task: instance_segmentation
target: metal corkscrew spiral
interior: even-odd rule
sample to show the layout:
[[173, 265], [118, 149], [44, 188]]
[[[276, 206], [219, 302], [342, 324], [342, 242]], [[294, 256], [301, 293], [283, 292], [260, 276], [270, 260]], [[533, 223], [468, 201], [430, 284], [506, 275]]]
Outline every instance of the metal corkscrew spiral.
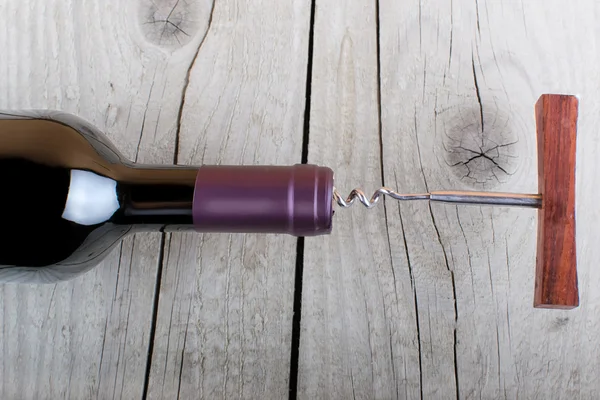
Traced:
[[372, 197], [369, 199], [361, 189], [356, 188], [352, 190], [345, 201], [335, 187], [333, 193], [334, 201], [340, 206], [344, 208], [350, 207], [357, 198], [368, 210], [376, 205], [382, 195], [386, 195], [397, 200], [430, 200], [430, 194], [400, 194], [391, 189], [385, 187], [381, 187], [373, 193]]

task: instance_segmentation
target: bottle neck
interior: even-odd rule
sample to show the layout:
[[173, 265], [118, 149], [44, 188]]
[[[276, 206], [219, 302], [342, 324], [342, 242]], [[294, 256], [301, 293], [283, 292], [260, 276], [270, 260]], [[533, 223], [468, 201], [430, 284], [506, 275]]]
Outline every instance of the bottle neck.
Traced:
[[192, 210], [197, 167], [159, 166], [144, 166], [136, 165], [128, 167], [116, 180], [92, 172], [80, 170], [71, 170], [69, 191], [63, 217], [79, 224], [92, 225], [103, 223], [111, 223], [119, 225], [130, 225], [137, 231], [182, 230], [193, 230]]
[[195, 181], [197, 173], [197, 168], [160, 169], [152, 168], [139, 168], [138, 178], [128, 182], [120, 182], [117, 187], [122, 197], [122, 206], [121, 223], [133, 225], [175, 225], [192, 227], [193, 223], [192, 211]]

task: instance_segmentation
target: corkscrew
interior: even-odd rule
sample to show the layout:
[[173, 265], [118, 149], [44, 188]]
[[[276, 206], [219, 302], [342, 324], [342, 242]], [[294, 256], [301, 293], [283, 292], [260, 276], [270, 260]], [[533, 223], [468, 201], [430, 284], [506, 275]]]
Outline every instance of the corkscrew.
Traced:
[[402, 194], [386, 187], [378, 188], [369, 199], [362, 190], [357, 188], [352, 190], [347, 198], [343, 198], [337, 188], [333, 188], [332, 198], [334, 203], [343, 208], [348, 208], [358, 201], [368, 209], [372, 208], [385, 196], [400, 201], [428, 200], [426, 201], [459, 204], [526, 207], [538, 209], [538, 230], [534, 306], [540, 308], [570, 309], [579, 305], [576, 258], [575, 225], [575, 162], [578, 100], [575, 96], [547, 94], [541, 96], [536, 105], [537, 142], [538, 146], [538, 176], [539, 194], [451, 191], [435, 191], [430, 193], [412, 194]]

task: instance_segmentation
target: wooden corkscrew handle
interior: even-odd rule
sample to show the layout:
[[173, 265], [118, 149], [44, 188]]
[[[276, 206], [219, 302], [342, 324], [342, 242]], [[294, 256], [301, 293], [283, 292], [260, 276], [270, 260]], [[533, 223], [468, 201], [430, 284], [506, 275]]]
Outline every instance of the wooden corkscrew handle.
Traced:
[[538, 100], [535, 106], [538, 153], [538, 178], [539, 192], [542, 196], [542, 205], [538, 214], [538, 235], [534, 303], [535, 308], [570, 309], [579, 306], [576, 247], [575, 185], [576, 147], [578, 109], [578, 98], [571, 95], [544, 94]]

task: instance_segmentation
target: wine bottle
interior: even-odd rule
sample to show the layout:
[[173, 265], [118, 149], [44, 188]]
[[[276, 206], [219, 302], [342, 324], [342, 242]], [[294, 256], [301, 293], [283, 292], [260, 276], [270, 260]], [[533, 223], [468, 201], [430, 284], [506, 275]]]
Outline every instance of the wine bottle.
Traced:
[[51, 111], [0, 112], [0, 180], [2, 187], [0, 202], [2, 217], [0, 228], [0, 282], [50, 283], [74, 278], [88, 271], [102, 261], [126, 235], [141, 232], [171, 232], [184, 231], [226, 233], [267, 233], [307, 236], [331, 233], [333, 177], [331, 169], [314, 165], [265, 166], [228, 166], [216, 165], [190, 166], [137, 164], [126, 158], [116, 149], [105, 134], [78, 116], [52, 110]]

